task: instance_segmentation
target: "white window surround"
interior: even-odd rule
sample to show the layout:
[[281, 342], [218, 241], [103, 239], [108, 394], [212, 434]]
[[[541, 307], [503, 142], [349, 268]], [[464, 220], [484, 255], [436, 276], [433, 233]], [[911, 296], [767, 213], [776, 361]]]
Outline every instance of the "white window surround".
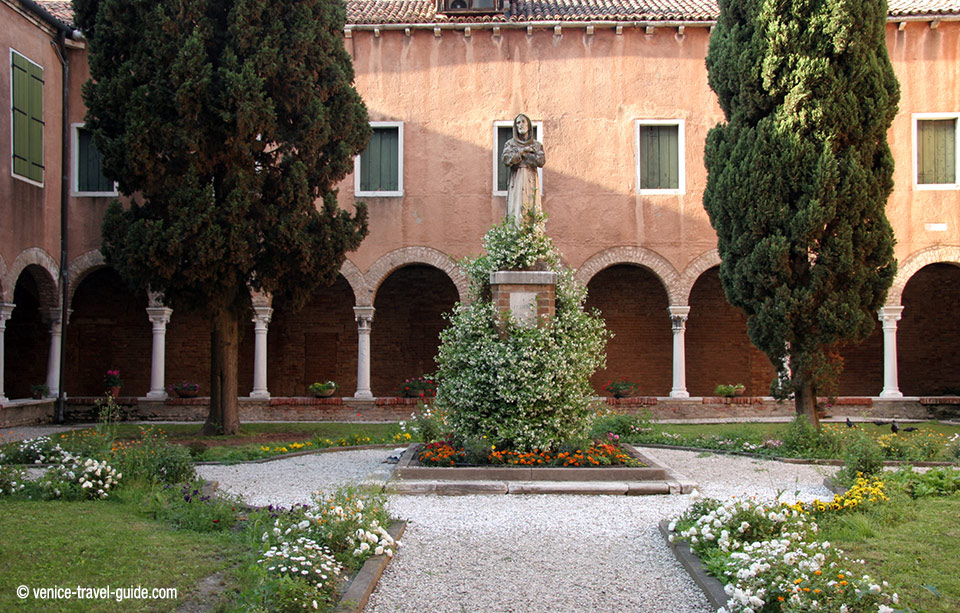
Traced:
[[13, 55], [16, 54], [32, 64], [43, 70], [43, 66], [32, 60], [27, 56], [11, 47], [9, 51], [7, 64], [10, 72], [9, 99], [11, 107], [10, 118], [10, 168], [11, 176], [16, 179], [38, 187], [44, 187], [44, 181], [39, 182], [15, 173], [13, 160], [14, 150], [14, 119], [13, 115], [14, 93], [13, 62]]
[[361, 191], [360, 162], [360, 155], [354, 156], [354, 195], [357, 197], [402, 197], [404, 194], [403, 182], [404, 154], [404, 133], [403, 122], [391, 121], [369, 121], [370, 128], [387, 127], [396, 127], [398, 130], [398, 179], [396, 191]]
[[[507, 196], [507, 190], [498, 190], [498, 174], [500, 158], [500, 151], [498, 151], [498, 132], [500, 127], [508, 127], [512, 128], [514, 120], [495, 120], [492, 130], [492, 148], [493, 152], [492, 159], [492, 192], [493, 196]], [[531, 121], [534, 131], [534, 136], [537, 141], [543, 144], [543, 134], [542, 121]], [[542, 167], [538, 169], [538, 176], [539, 188], [542, 196], [543, 188]]]
[[[679, 195], [685, 193], [685, 119], [639, 119], [634, 121], [635, 159], [635, 177], [636, 193], [646, 195]], [[645, 126], [677, 126], [678, 130], [678, 189], [641, 189], [641, 154], [640, 129]]]
[[114, 190], [107, 192], [92, 192], [79, 190], [79, 130], [85, 126], [83, 122], [71, 124], [71, 159], [70, 194], [74, 197], [118, 197], [118, 193], [116, 183], [114, 183]]
[[[949, 112], [947, 113], [913, 113], [911, 121], [912, 153], [912, 181], [914, 189], [919, 190], [960, 190], [960, 183], [926, 183], [922, 184], [918, 182], [919, 174], [918, 122], [922, 120], [948, 120], [952, 119], [956, 121], [957, 132], [960, 132], [960, 112]], [[955, 146], [957, 150], [955, 156], [958, 166], [955, 176], [957, 181], [960, 181], [960, 134], [955, 134]]]

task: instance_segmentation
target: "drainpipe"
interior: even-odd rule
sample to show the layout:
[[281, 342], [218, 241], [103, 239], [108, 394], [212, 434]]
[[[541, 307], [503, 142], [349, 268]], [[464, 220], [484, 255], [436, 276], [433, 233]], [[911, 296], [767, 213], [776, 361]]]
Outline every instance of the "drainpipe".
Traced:
[[68, 233], [70, 159], [69, 86], [70, 67], [66, 56], [65, 39], [66, 29], [60, 28], [55, 41], [51, 41], [62, 67], [62, 121], [61, 154], [60, 211], [60, 236], [61, 250], [60, 254], [61, 324], [61, 349], [59, 359], [59, 387], [55, 413], [55, 422], [59, 424], [64, 422], [66, 393], [64, 383], [66, 335], [69, 309], [68, 276]]

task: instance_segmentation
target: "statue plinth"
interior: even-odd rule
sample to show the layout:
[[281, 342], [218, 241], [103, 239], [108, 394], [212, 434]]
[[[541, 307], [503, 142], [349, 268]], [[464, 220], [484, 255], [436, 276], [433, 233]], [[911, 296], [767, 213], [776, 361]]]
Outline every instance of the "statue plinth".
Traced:
[[556, 306], [556, 286], [558, 279], [558, 273], [550, 271], [499, 271], [490, 274], [491, 294], [492, 302], [499, 310], [503, 320], [509, 314], [520, 324], [526, 326], [534, 326], [554, 318]]

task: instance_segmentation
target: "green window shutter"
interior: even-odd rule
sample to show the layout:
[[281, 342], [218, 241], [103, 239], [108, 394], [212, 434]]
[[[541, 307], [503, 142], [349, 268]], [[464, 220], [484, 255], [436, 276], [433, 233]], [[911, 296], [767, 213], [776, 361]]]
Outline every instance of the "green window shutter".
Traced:
[[43, 181], [43, 88], [43, 70], [39, 66], [28, 62], [29, 130], [29, 163], [28, 178], [38, 182]]
[[641, 168], [641, 189], [679, 189], [679, 127], [675, 125], [663, 126], [640, 126]]
[[503, 149], [507, 141], [512, 138], [512, 126], [499, 126], [497, 129], [497, 191], [506, 191], [508, 188], [509, 172], [507, 167], [502, 161], [502, 157]]
[[367, 148], [361, 155], [360, 162], [360, 191], [399, 191], [399, 127], [374, 127], [372, 135]]
[[946, 119], [944, 120], [919, 120], [917, 125], [918, 135], [917, 139], [918, 143], [918, 175], [917, 180], [918, 184], [951, 184], [956, 183], [956, 119]]
[[13, 98], [12, 102], [13, 132], [13, 173], [25, 177], [29, 177], [30, 159], [29, 134], [30, 115], [29, 86], [29, 63], [24, 57], [12, 52], [12, 80]]
[[78, 145], [77, 152], [77, 191], [82, 192], [114, 192], [114, 184], [102, 175], [102, 157], [95, 145], [90, 131], [80, 128], [77, 132]]

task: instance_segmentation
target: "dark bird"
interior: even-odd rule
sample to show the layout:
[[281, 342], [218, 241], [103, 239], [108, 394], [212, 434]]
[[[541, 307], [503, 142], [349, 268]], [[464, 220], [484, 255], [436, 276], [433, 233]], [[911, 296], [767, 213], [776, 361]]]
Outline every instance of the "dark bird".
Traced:
[[901, 429], [905, 432], [913, 432], [917, 430], [917, 428], [915, 427], [908, 427]]
[[874, 420], [876, 421], [872, 421], [873, 424], [877, 426], [884, 426], [888, 424], [889, 422]]
[[894, 420], [893, 420], [890, 427], [891, 431], [895, 434], [899, 433], [900, 428], [896, 421]]
[[846, 426], [849, 428], [853, 428], [855, 427], [852, 421], [851, 421], [848, 416], [846, 419]]

